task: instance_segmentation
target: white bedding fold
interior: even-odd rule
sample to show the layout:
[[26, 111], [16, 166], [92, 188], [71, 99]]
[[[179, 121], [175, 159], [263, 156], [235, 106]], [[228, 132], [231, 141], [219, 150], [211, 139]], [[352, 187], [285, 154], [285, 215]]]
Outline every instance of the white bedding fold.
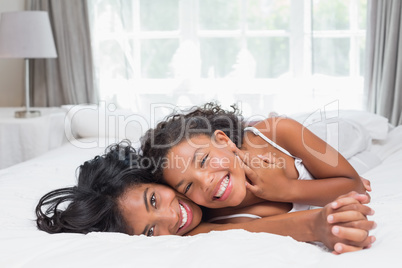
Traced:
[[69, 144], [30, 161], [0, 171], [0, 267], [187, 267], [348, 267], [352, 266], [373, 267], [399, 267], [402, 262], [400, 251], [400, 243], [402, 239], [402, 161], [402, 149], [395, 150], [401, 129], [390, 135], [390, 144], [379, 145], [372, 150], [384, 149], [382, 163], [362, 175], [371, 180], [373, 189], [371, 206], [377, 211], [374, 217], [379, 226], [372, 233], [377, 236], [377, 242], [368, 250], [336, 256], [312, 244], [297, 242], [291, 238], [261, 233], [252, 233], [241, 230], [234, 230], [222, 232], [213, 232], [192, 237], [184, 237], [170, 236], [149, 238], [144, 236], [133, 237], [116, 233], [62, 234], [52, 235], [36, 230], [34, 208], [39, 198], [50, 190], [75, 184], [75, 170], [80, 164], [98, 154], [103, 152], [103, 148], [82, 150]]

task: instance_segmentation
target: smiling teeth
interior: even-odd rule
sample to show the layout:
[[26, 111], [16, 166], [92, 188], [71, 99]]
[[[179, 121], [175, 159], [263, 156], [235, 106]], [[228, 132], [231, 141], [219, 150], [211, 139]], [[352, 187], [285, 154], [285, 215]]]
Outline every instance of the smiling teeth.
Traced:
[[229, 176], [225, 176], [227, 177], [223, 180], [217, 193], [214, 197], [216, 198], [220, 198], [226, 190], [229, 183]]
[[182, 228], [187, 222], [188, 217], [187, 212], [183, 205], [179, 204], [182, 214], [182, 222], [179, 228]]

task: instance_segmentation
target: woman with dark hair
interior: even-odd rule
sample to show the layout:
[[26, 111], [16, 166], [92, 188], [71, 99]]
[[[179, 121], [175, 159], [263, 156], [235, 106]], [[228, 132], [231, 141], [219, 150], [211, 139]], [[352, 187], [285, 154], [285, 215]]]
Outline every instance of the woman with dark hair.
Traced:
[[[343, 196], [337, 199], [336, 203], [329, 204], [322, 209], [287, 214], [263, 218], [241, 223], [221, 224], [206, 223], [202, 221], [202, 210], [185, 196], [164, 185], [149, 182], [152, 174], [141, 166], [142, 160], [128, 143], [122, 143], [108, 148], [104, 155], [96, 157], [80, 166], [77, 186], [52, 191], [41, 198], [36, 208], [38, 228], [49, 233], [71, 232], [76, 233], [86, 233], [94, 231], [107, 232], [120, 232], [132, 235], [191, 235], [216, 230], [243, 229], [254, 232], [268, 232], [281, 235], [288, 235], [300, 241], [321, 241], [329, 248], [342, 245], [342, 249], [336, 252], [340, 253], [360, 249], [368, 246], [373, 242], [367, 232], [373, 228], [374, 223], [367, 220], [366, 215], [371, 214], [371, 209], [361, 203], [367, 202], [367, 196], [352, 194]], [[273, 203], [270, 209], [273, 215], [286, 212], [281, 203], [277, 206]], [[332, 232], [334, 226], [338, 227], [338, 232]], [[332, 220], [328, 222], [327, 217], [332, 215]]]
[[[184, 194], [199, 205], [214, 209], [231, 207], [244, 214], [247, 207], [258, 204], [267, 200], [279, 202], [293, 203], [293, 211], [309, 209], [309, 205], [323, 206], [340, 195], [353, 191], [365, 194], [365, 188], [359, 175], [342, 155], [299, 123], [291, 119], [282, 117], [268, 118], [250, 127], [244, 121], [238, 109], [234, 106], [232, 111], [227, 111], [214, 103], [208, 103], [202, 107], [195, 107], [190, 112], [174, 114], [146, 133], [142, 140], [143, 156], [149, 158], [151, 163], [157, 163], [152, 168], [156, 178]], [[252, 167], [253, 163], [259, 163], [257, 155], [265, 155], [267, 159], [266, 168]], [[253, 180], [249, 166], [257, 172], [258, 179]], [[249, 165], [245, 165], [238, 156], [241, 156]], [[265, 216], [262, 212], [258, 216]]]
[[[59, 189], [52, 191], [41, 198], [36, 208], [37, 222], [38, 228], [49, 233], [69, 232], [80, 233], [87, 233], [92, 231], [111, 232], [120, 232], [129, 234], [166, 235], [170, 234], [183, 235], [191, 231], [201, 222], [202, 214], [201, 208], [183, 195], [164, 185], [151, 183], [153, 177], [149, 170], [142, 167], [141, 159], [129, 142], [125, 141], [118, 144], [109, 146], [104, 155], [96, 157], [80, 166], [77, 186]], [[271, 215], [285, 213], [283, 204], [272, 204]], [[146, 214], [153, 219], [154, 224], [142, 224]], [[66, 205], [69, 201], [68, 205], [64, 210], [60, 208]], [[151, 212], [156, 211], [154, 216]], [[154, 225], [158, 226], [155, 231]]]
[[[118, 207], [116, 200], [129, 187], [148, 182], [151, 176], [146, 170], [137, 168], [129, 169], [130, 165], [138, 166], [138, 156], [135, 151], [127, 141], [108, 147], [104, 155], [95, 157], [94, 159], [87, 161], [78, 168], [79, 173], [77, 186], [64, 188], [55, 190], [48, 193], [41, 198], [36, 208], [37, 222], [38, 228], [49, 233], [71, 232], [74, 233], [86, 233], [94, 231], [127, 232], [127, 227]], [[66, 202], [70, 203], [63, 211], [60, 207], [65, 206]], [[46, 207], [46, 210], [41, 210]]]

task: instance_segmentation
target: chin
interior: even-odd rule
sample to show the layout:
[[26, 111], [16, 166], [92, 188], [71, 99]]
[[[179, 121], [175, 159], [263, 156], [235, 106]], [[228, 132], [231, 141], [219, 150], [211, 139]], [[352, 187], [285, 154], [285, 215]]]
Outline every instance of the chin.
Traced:
[[239, 205], [243, 202], [246, 197], [246, 193], [247, 193], [245, 188], [244, 188], [240, 196], [239, 194], [239, 198], [240, 197], [237, 205]]
[[242, 203], [246, 196], [246, 190], [245, 186], [244, 186], [233, 193], [235, 198], [234, 198], [229, 202], [232, 204], [228, 205], [234, 207], [240, 205]]

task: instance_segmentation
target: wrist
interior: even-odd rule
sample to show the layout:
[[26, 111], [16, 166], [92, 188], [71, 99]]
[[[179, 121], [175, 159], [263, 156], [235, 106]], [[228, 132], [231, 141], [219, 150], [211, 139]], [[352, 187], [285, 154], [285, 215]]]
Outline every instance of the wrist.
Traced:
[[309, 215], [311, 217], [308, 226], [308, 230], [310, 234], [311, 239], [310, 242], [318, 241], [323, 242], [323, 237], [320, 237], [323, 235], [319, 235], [322, 233], [322, 224], [321, 213], [322, 209], [315, 209], [314, 212]]
[[320, 213], [320, 209], [313, 209], [315, 210], [310, 210], [288, 213], [290, 214], [294, 214], [293, 220], [294, 228], [292, 237], [299, 241], [305, 242], [309, 242], [322, 241], [320, 234], [321, 230], [319, 222]]
[[298, 198], [297, 185], [297, 180], [288, 180], [287, 183], [287, 185], [283, 188], [287, 190], [286, 191], [285, 195], [283, 197], [283, 202], [295, 203], [299, 203], [297, 202]]

